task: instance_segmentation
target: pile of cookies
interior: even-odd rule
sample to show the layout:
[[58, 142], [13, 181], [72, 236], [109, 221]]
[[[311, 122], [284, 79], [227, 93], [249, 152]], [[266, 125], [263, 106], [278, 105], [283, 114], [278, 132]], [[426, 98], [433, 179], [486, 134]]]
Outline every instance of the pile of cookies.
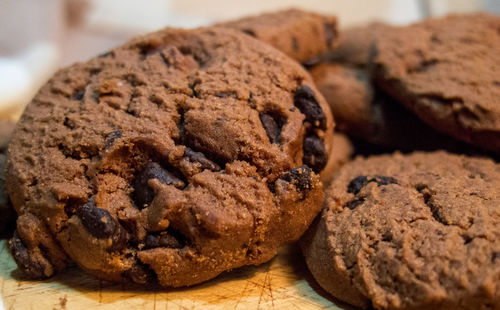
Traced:
[[[489, 14], [456, 15], [399, 28], [378, 23], [338, 32], [336, 18], [293, 9], [190, 30], [168, 28], [136, 38], [85, 63], [77, 63], [56, 73], [27, 107], [16, 126], [8, 148], [4, 182], [17, 217], [16, 229], [9, 243], [15, 261], [27, 277], [41, 280], [63, 271], [71, 260], [92, 275], [106, 280], [178, 287], [204, 282], [225, 271], [270, 260], [282, 245], [299, 240], [306, 262], [317, 282], [336, 298], [361, 308], [394, 309], [500, 309], [500, 132], [500, 18]], [[10, 212], [8, 197], [0, 202], [0, 212]]]

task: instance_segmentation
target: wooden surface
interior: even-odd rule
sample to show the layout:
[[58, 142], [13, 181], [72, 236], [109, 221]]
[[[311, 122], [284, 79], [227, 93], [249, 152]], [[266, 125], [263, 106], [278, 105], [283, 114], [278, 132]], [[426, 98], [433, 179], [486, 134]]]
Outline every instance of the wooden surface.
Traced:
[[22, 280], [10, 255], [5, 240], [0, 240], [0, 265], [1, 295], [5, 309], [203, 309], [348, 309], [344, 305], [336, 304], [315, 283], [305, 265], [300, 253], [294, 245], [282, 249], [277, 257], [264, 265], [244, 267], [222, 275], [206, 283], [185, 289], [177, 289], [145, 288], [137, 286], [118, 284], [98, 280], [85, 274], [76, 267], [70, 267], [66, 272], [46, 281], [35, 282]]

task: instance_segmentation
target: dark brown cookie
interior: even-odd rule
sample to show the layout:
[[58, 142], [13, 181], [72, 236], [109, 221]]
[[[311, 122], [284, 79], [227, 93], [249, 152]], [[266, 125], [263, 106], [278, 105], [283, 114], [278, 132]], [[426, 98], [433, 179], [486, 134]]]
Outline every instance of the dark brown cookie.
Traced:
[[325, 166], [332, 143], [333, 123], [331, 112], [306, 71], [297, 63], [264, 43], [231, 29], [219, 28], [204, 28], [192, 30], [167, 29], [134, 39], [122, 46], [91, 60], [61, 70], [43, 87], [26, 109], [17, 127], [9, 151], [7, 187], [19, 216], [17, 234], [10, 243], [18, 265], [29, 275], [38, 278], [47, 277], [64, 268], [67, 255], [84, 269], [102, 279], [147, 283], [157, 281], [164, 286], [185, 286], [208, 280], [227, 270], [250, 264], [260, 264], [273, 257], [281, 245], [299, 238], [321, 207], [324, 193], [318, 175]]
[[444, 152], [403, 154], [377, 156], [366, 159], [359, 158], [341, 168], [328, 188], [323, 211], [300, 242], [308, 265], [315, 278], [323, 288], [339, 299], [363, 308], [371, 306], [377, 309], [500, 309], [500, 197], [498, 189], [500, 185], [500, 165], [490, 160], [449, 154]]
[[324, 63], [312, 68], [311, 74], [318, 88], [328, 102], [336, 120], [336, 129], [351, 136], [376, 145], [404, 150], [430, 150], [445, 149], [455, 151], [461, 151], [469, 149], [464, 144], [434, 130], [421, 121], [417, 117], [372, 84], [369, 73], [367, 68], [356, 68], [344, 65], [329, 63]]
[[368, 24], [356, 27], [348, 28], [342, 31], [341, 30], [342, 36], [339, 46], [324, 56], [324, 59], [331, 62], [336, 62], [355, 67], [362, 68], [366, 68], [369, 63], [370, 58], [373, 52], [373, 46], [376, 41], [387, 32], [391, 31], [392, 26], [379, 22], [373, 22]]
[[8, 143], [10, 139], [12, 132], [14, 129], [15, 123], [11, 121], [0, 121], [0, 233], [4, 233], [12, 228], [15, 224], [15, 213], [13, 209], [8, 195], [5, 186], [5, 177], [6, 155], [5, 155]]
[[482, 148], [500, 153], [500, 52], [500, 17], [482, 13], [467, 15], [455, 15], [437, 19], [431, 19], [410, 26], [392, 30], [378, 40], [376, 47], [376, 57], [374, 61], [375, 75], [378, 84], [388, 93], [411, 110], [421, 119], [435, 129]]
[[325, 16], [297, 9], [289, 9], [281, 11], [253, 16], [240, 19], [219, 24], [221, 26], [239, 30], [271, 45], [299, 62], [303, 62], [319, 56], [332, 49], [338, 44], [339, 38], [336, 18], [332, 16]]

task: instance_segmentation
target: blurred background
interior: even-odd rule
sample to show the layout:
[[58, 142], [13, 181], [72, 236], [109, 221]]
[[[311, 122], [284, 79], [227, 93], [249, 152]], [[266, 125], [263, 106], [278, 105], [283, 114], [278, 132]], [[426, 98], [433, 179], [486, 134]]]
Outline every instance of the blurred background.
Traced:
[[75, 62], [85, 60], [124, 42], [130, 37], [167, 26], [178, 27], [194, 27], [208, 25], [215, 22], [282, 8], [297, 7], [321, 13], [337, 15], [342, 28], [377, 20], [397, 24], [404, 24], [413, 22], [429, 16], [438, 16], [453, 12], [489, 11], [500, 15], [500, 0], [494, 0], [308, 0], [254, 0], [250, 1], [228, 0], [197, 1], [193, 0], [0, 0], [0, 118], [16, 118], [38, 89], [50, 76], [57, 69]]

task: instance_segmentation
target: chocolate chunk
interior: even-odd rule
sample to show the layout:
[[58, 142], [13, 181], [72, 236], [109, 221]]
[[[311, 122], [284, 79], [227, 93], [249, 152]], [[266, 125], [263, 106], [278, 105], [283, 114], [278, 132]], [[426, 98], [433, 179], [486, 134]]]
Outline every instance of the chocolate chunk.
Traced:
[[326, 129], [326, 118], [324, 113], [316, 98], [314, 93], [310, 87], [302, 85], [295, 91], [294, 98], [294, 104], [306, 117], [306, 121], [312, 124], [315, 128]]
[[350, 181], [347, 187], [347, 191], [348, 193], [352, 193], [356, 195], [360, 192], [361, 189], [367, 185], [368, 181], [368, 177], [366, 176], [361, 175], [356, 177]]
[[187, 239], [181, 234], [177, 231], [169, 227], [167, 230], [162, 232], [158, 235], [148, 235], [145, 240], [145, 248], [143, 249], [148, 249], [160, 247], [173, 248], [183, 248], [186, 243], [187, 243]]
[[271, 143], [280, 144], [280, 138], [282, 127], [284, 123], [283, 118], [276, 112], [264, 112], [259, 114], [259, 117], [269, 139]]
[[201, 164], [201, 168], [203, 169], [207, 169], [213, 171], [219, 171], [222, 169], [217, 164], [206, 158], [206, 157], [203, 153], [194, 151], [190, 148], [186, 146], [184, 154], [184, 157], [188, 159], [189, 161], [194, 162]]
[[80, 219], [83, 225], [87, 230], [90, 234], [97, 238], [110, 238], [114, 235], [117, 230], [117, 223], [107, 210], [96, 207], [94, 200], [89, 201], [80, 207], [76, 209], [76, 214]]
[[78, 90], [73, 93], [72, 98], [72, 99], [80, 101], [81, 100], [82, 100], [85, 94], [85, 89], [80, 89], [82, 90]]
[[379, 186], [393, 184], [398, 184], [397, 180], [392, 177], [378, 175], [374, 175], [374, 180], [378, 185]]
[[118, 139], [122, 137], [122, 131], [120, 130], [117, 130], [113, 131], [107, 135], [105, 141], [106, 145], [106, 149], [107, 148], [111, 147], [114, 143], [116, 139]]
[[67, 117], [65, 117], [63, 124], [66, 127], [70, 129], [74, 129], [76, 125], [74, 120]]
[[28, 277], [34, 279], [40, 279], [47, 278], [44, 271], [45, 269], [40, 262], [33, 260], [28, 250], [18, 235], [17, 231], [15, 231], [14, 234], [9, 243], [10, 249], [14, 259], [24, 274]]
[[152, 283], [156, 281], [156, 275], [153, 270], [146, 265], [139, 261], [133, 265], [131, 269], [127, 270], [122, 273], [122, 277], [123, 277], [135, 283], [142, 284]]
[[358, 198], [349, 202], [344, 206], [350, 209], [350, 210], [354, 210], [355, 209], [359, 206], [364, 203], [365, 199], [366, 198]]
[[495, 252], [492, 254], [491, 261], [493, 264], [497, 262], [497, 261], [500, 262], [500, 252]]
[[328, 155], [323, 141], [314, 135], [305, 137], [303, 144], [303, 148], [304, 152], [303, 163], [307, 165], [312, 168], [314, 172], [319, 173], [326, 166], [328, 159]]
[[145, 246], [144, 249], [148, 249], [155, 248], [159, 247], [159, 240], [158, 236], [152, 235], [147, 235], [145, 240], [144, 242]]
[[332, 44], [337, 36], [336, 29], [335, 25], [330, 23], [326, 23], [325, 22], [324, 27], [325, 40], [327, 47], [332, 47]]
[[242, 33], [243, 31], [244, 33], [253, 37], [256, 37], [256, 33], [253, 30], [249, 29], [242, 29]]
[[157, 179], [162, 183], [172, 185], [176, 187], [181, 189], [185, 187], [185, 183], [181, 179], [177, 178], [174, 174], [166, 170], [159, 164], [155, 162], [148, 162], [143, 169], [135, 178], [133, 182], [133, 186], [134, 190], [133, 197], [136, 207], [141, 209], [149, 205], [154, 198], [154, 191], [149, 187], [148, 182], [151, 179]]
[[297, 188], [299, 192], [304, 193], [309, 192], [312, 188], [311, 176], [312, 170], [307, 166], [304, 165], [299, 167], [292, 169], [280, 178], [292, 184]]
[[[379, 187], [382, 186], [392, 184], [398, 184], [397, 180], [392, 177], [377, 175], [376, 174], [373, 178], [369, 178], [366, 176], [358, 176], [352, 180], [350, 182], [347, 187], [347, 191], [348, 193], [352, 193], [356, 195], [360, 192], [362, 188], [366, 186], [369, 182], [376, 182]], [[416, 189], [420, 191], [418, 188]]]

